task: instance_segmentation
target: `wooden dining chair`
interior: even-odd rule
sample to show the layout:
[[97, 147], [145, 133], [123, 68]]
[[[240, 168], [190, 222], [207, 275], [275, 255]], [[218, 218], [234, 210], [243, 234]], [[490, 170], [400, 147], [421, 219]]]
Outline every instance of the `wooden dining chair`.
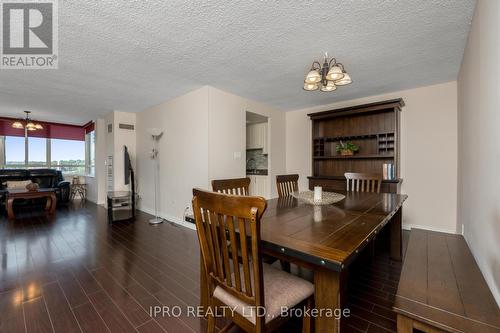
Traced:
[[241, 195], [248, 196], [249, 192], [250, 178], [246, 177], [246, 178], [222, 179], [216, 180], [212, 180], [212, 188], [214, 192], [225, 193], [223, 194]]
[[[248, 196], [249, 192], [250, 178], [246, 178], [224, 179], [212, 180], [212, 190], [219, 193], [237, 195]], [[263, 256], [264, 263], [271, 264], [278, 260], [278, 259], [268, 255]], [[285, 271], [290, 272], [290, 263], [283, 260], [280, 260], [282, 267]]]
[[278, 194], [279, 197], [283, 197], [291, 195], [294, 192], [298, 191], [298, 183], [299, 175], [297, 174], [291, 174], [289, 175], [280, 175], [276, 176], [276, 182]]
[[[192, 201], [197, 231], [208, 288], [210, 311], [206, 311], [208, 321], [207, 332], [211, 333], [215, 332], [215, 313], [221, 313], [233, 322], [219, 332], [226, 332], [235, 324], [247, 332], [268, 332], [276, 329], [289, 318], [281, 317], [281, 307], [292, 308], [298, 306], [313, 307], [314, 285], [307, 281], [261, 262], [260, 243], [260, 220], [266, 208], [266, 201], [259, 197], [229, 195], [194, 189]], [[303, 319], [303, 332], [309, 332], [311, 328], [311, 318], [306, 315]], [[234, 309], [234, 311], [216, 311], [222, 307]], [[232, 251], [222, 245], [229, 243]], [[241, 253], [241, 264], [238, 259], [237, 253]], [[255, 309], [266, 309], [262, 313]]]
[[[346, 179], [347, 187], [347, 192], [367, 192], [380, 193], [382, 178], [379, 174], [363, 173], [345, 173], [344, 175]], [[369, 246], [371, 259], [375, 257], [377, 240], [375, 236]]]
[[363, 173], [345, 173], [344, 175], [346, 179], [347, 187], [347, 191], [358, 192], [371, 192], [380, 193], [382, 179], [381, 175], [377, 174]]

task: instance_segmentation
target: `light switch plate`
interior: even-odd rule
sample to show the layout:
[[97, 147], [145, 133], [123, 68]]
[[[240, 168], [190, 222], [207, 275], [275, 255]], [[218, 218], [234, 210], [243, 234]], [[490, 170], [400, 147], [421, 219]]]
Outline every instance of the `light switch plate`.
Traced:
[[234, 152], [233, 154], [233, 158], [236, 159], [241, 159], [242, 155], [241, 152]]

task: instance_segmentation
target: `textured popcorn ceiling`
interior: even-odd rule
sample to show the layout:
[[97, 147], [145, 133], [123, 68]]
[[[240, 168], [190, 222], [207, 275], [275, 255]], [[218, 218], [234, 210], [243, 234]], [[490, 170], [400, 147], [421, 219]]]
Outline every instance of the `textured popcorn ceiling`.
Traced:
[[[475, 2], [471, 0], [417, 0], [241, 1], [214, 0], [210, 1], [116, 0], [60, 0], [59, 69], [34, 71], [0, 70], [0, 114], [20, 116], [23, 109], [30, 109], [38, 119], [82, 123], [112, 110], [139, 111], [205, 85], [209, 85], [288, 110], [447, 81], [456, 79], [463, 53]], [[354, 83], [331, 93], [307, 92], [302, 90], [303, 78], [313, 59], [321, 59], [324, 50], [338, 58], [352, 75]]]

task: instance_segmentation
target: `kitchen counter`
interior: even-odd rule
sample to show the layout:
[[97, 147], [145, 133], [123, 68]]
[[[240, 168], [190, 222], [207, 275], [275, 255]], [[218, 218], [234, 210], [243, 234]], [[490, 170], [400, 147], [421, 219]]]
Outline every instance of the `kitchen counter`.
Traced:
[[268, 174], [268, 170], [266, 169], [257, 169], [253, 170], [254, 169], [250, 170], [246, 170], [246, 175], [258, 175], [267, 176]]

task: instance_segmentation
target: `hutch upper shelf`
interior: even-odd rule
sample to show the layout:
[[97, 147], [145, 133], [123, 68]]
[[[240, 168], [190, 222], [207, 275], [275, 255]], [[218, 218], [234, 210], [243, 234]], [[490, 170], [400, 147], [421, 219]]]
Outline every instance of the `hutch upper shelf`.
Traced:
[[[320, 185], [332, 190], [345, 189], [344, 172], [377, 173], [382, 175], [384, 163], [394, 165], [396, 179], [384, 181], [382, 187], [382, 191], [389, 192], [398, 192], [401, 181], [399, 177], [400, 121], [400, 114], [404, 104], [402, 98], [315, 113], [308, 115], [312, 121], [312, 167], [313, 173], [309, 180], [309, 184], [311, 188], [316, 185]], [[351, 156], [342, 156], [336, 151], [336, 147], [341, 142], [351, 142], [359, 147], [359, 151]]]

